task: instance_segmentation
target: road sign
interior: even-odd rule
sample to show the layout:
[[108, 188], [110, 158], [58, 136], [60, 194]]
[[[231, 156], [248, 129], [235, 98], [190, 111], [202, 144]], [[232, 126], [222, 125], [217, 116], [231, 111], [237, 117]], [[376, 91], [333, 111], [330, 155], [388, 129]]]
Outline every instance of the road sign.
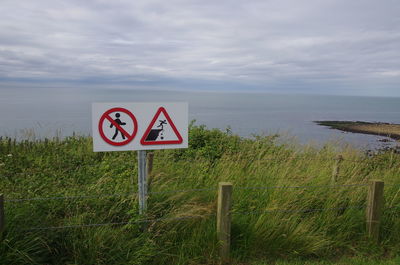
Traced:
[[100, 151], [118, 151], [141, 150], [184, 148], [188, 147], [188, 103], [92, 103], [92, 120], [93, 148], [95, 152]]
[[157, 111], [142, 137], [140, 141], [142, 145], [160, 145], [181, 144], [183, 140], [177, 128], [164, 107], [160, 107]]
[[[116, 146], [122, 146], [127, 144], [133, 140], [136, 135], [137, 131], [137, 121], [135, 117], [128, 109], [116, 107], [108, 110], [101, 117], [99, 121], [98, 128], [100, 135], [104, 141], [111, 145]], [[125, 120], [130, 122], [134, 125], [128, 127], [132, 129], [131, 133], [124, 129], [128, 122], [122, 122], [120, 118], [122, 113], [128, 116]], [[105, 124], [111, 128], [115, 127], [115, 131], [112, 137], [110, 135], [106, 135], [104, 128]], [[120, 133], [121, 141], [115, 140]], [[111, 117], [114, 113], [116, 120]]]

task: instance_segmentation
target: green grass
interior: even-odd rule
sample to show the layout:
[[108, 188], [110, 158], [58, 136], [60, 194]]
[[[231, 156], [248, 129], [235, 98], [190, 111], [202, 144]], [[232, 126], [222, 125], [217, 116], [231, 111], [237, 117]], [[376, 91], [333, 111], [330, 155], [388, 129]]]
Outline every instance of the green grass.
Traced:
[[332, 264], [341, 265], [396, 265], [400, 264], [400, 258], [398, 257], [389, 260], [387, 259], [372, 259], [365, 257], [350, 257], [352, 258], [345, 257], [335, 261], [329, 260], [307, 260], [301, 259], [293, 260], [289, 260], [273, 262], [265, 263], [267, 262], [256, 262], [251, 265], [264, 265], [268, 264], [283, 265], [334, 265]]
[[[4, 203], [7, 225], [0, 247], [0, 264], [218, 264], [218, 243], [216, 239], [215, 217], [218, 181], [229, 181], [234, 184], [232, 218], [232, 264], [398, 264], [400, 245], [400, 208], [389, 208], [400, 206], [400, 187], [391, 184], [400, 184], [400, 156], [390, 151], [369, 157], [357, 150], [347, 147], [339, 151], [333, 143], [318, 149], [309, 146], [301, 148], [275, 144], [276, 136], [257, 137], [245, 139], [216, 130], [208, 130], [203, 126], [190, 126], [190, 148], [183, 150], [156, 150], [150, 192], [211, 188], [212, 190], [151, 194], [147, 219], [172, 218], [148, 223], [146, 232], [142, 232], [142, 226], [138, 224], [41, 230], [29, 230], [33, 227], [48, 227], [115, 222], [133, 222], [143, 219], [137, 213], [137, 199], [135, 195], [61, 200], [39, 200]], [[7, 138], [0, 139], [0, 191], [7, 199], [86, 195], [129, 194], [137, 191], [137, 163], [136, 152], [92, 153], [91, 137], [76, 137], [49, 140], [17, 142]], [[381, 229], [381, 244], [372, 243], [365, 235], [365, 209], [352, 208], [326, 211], [305, 211], [310, 209], [343, 208], [366, 204], [367, 186], [349, 187], [289, 188], [293, 186], [307, 186], [330, 185], [334, 158], [339, 154], [344, 156], [337, 184], [367, 183], [369, 179], [383, 179], [385, 183], [385, 207]], [[240, 187], [255, 187], [282, 186], [288, 188], [264, 189], [244, 189]], [[196, 216], [197, 218], [172, 220], [186, 216]]]

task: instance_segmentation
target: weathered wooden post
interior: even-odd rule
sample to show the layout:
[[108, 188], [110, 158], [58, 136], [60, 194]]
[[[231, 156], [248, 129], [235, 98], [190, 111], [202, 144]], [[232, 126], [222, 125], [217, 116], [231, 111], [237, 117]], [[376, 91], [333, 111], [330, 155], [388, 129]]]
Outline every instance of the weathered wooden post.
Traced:
[[3, 230], [4, 232], [5, 223], [4, 206], [4, 195], [2, 194], [0, 194], [0, 239], [1, 241]]
[[220, 248], [220, 258], [222, 263], [229, 263], [230, 247], [231, 221], [231, 212], [232, 190], [232, 183], [226, 182], [219, 182], [218, 197], [217, 220], [217, 231], [218, 241]]
[[336, 160], [335, 164], [333, 168], [332, 177], [332, 182], [334, 185], [337, 181], [339, 175], [340, 169], [340, 165], [343, 160], [343, 156], [342, 155], [338, 155], [336, 158]]
[[152, 152], [147, 154], [147, 169], [148, 185], [148, 190], [152, 189], [151, 188], [152, 176], [153, 165], [154, 153], [153, 154]]
[[379, 229], [382, 212], [383, 205], [384, 201], [384, 182], [379, 180], [371, 180], [368, 193], [366, 215], [367, 235], [377, 242], [379, 241]]

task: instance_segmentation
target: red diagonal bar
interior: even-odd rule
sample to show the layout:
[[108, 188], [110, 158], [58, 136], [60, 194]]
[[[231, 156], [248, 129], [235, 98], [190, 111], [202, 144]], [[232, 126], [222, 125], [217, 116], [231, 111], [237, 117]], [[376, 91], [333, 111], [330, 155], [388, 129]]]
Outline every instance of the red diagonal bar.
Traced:
[[132, 136], [126, 131], [116, 122], [108, 115], [105, 115], [105, 118], [111, 122], [116, 128], [128, 138], [129, 138]]

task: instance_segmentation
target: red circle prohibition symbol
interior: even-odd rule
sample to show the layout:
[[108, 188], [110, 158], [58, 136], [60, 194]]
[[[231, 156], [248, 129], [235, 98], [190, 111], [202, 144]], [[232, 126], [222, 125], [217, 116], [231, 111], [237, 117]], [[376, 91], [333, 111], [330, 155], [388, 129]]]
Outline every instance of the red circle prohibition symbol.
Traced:
[[[117, 107], [109, 110], [104, 113], [100, 118], [98, 126], [99, 132], [104, 141], [111, 145], [116, 146], [122, 146], [127, 144], [133, 140], [137, 133], [137, 121], [134, 115], [128, 110], [124, 108]], [[133, 122], [133, 130], [132, 134], [130, 134], [125, 130], [115, 121], [111, 118], [110, 114], [114, 112], [122, 112], [126, 114], [130, 117]], [[119, 130], [121, 134], [123, 134], [126, 138], [127, 139], [121, 142], [116, 142], [108, 138], [105, 134], [103, 130], [103, 124], [105, 120], [106, 119]]]

